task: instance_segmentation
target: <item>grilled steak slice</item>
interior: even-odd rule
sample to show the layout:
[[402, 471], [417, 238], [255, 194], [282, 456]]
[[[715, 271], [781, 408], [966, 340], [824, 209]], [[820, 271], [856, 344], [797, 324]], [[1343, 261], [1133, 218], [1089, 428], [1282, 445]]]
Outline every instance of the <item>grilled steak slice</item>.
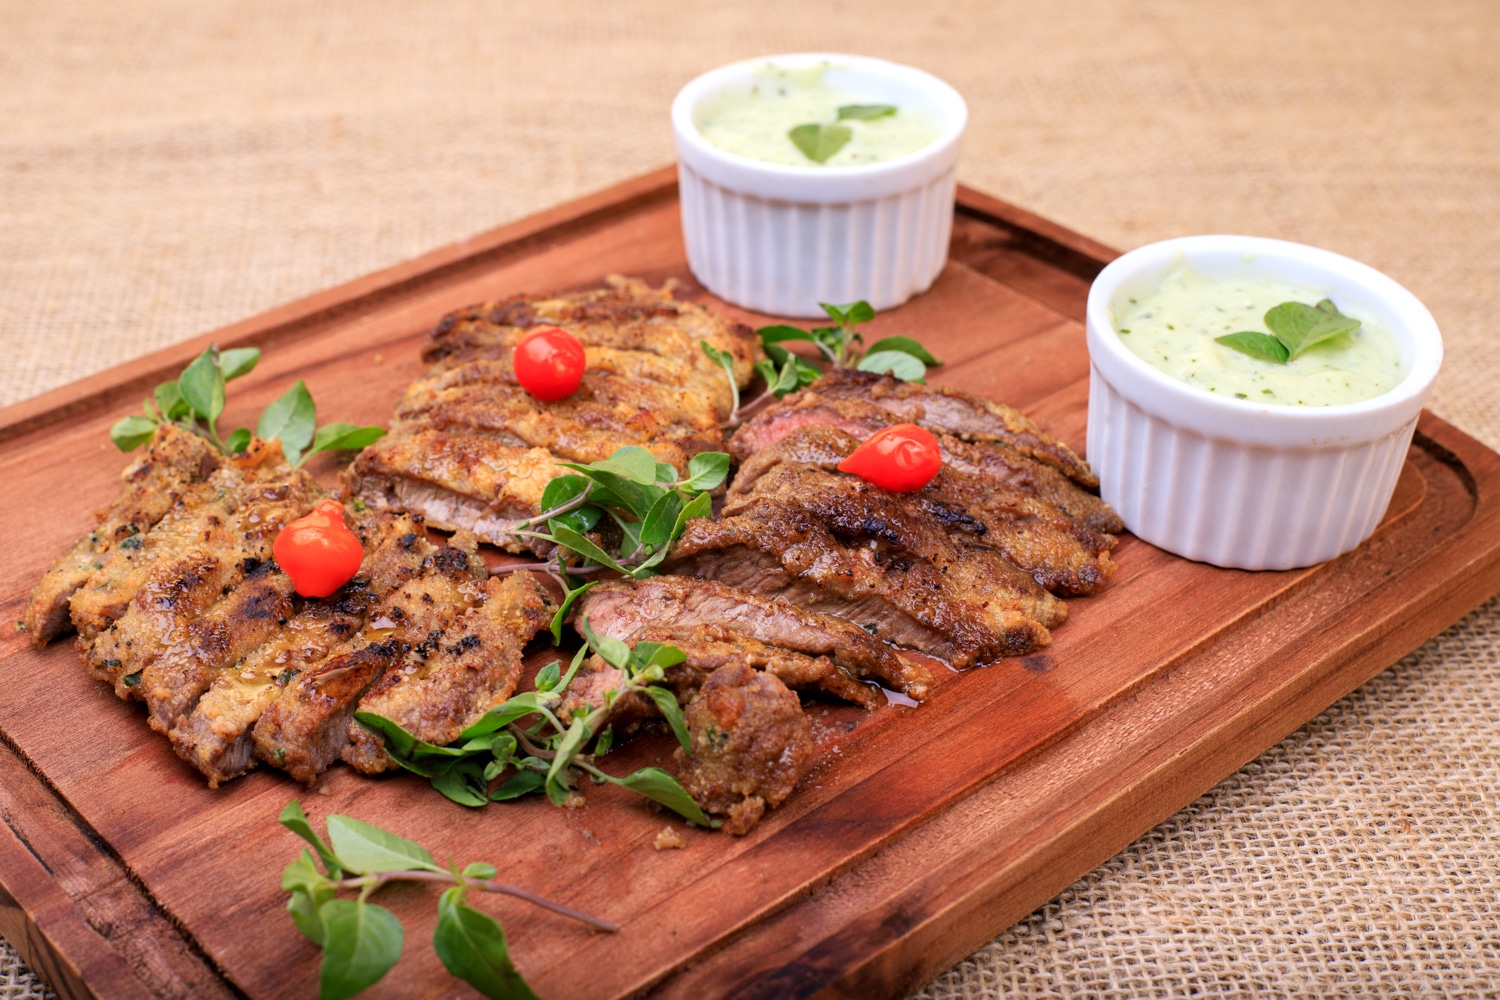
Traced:
[[[1065, 607], [994, 550], [949, 534], [915, 500], [835, 476], [809, 465], [773, 471], [757, 483], [757, 493], [719, 521], [691, 520], [668, 560], [672, 572], [712, 579], [755, 594], [796, 604], [806, 611], [834, 614], [865, 626], [881, 639], [941, 657], [960, 668], [1025, 653], [1050, 641], [1049, 629], [1065, 618]], [[949, 524], [975, 534], [960, 511]]]
[[[973, 513], [987, 529], [975, 538], [1002, 553], [1008, 560], [1029, 573], [1042, 587], [1071, 594], [1089, 594], [1099, 588], [1115, 567], [1107, 554], [1116, 542], [1112, 536], [1096, 531], [1040, 500], [979, 471], [963, 471], [947, 461], [936, 477], [923, 489], [912, 495], [940, 521], [950, 522], [956, 509]], [[764, 450], [750, 457], [741, 467], [729, 491], [729, 509], [754, 492], [755, 486], [768, 472], [789, 464], [809, 464], [831, 473], [859, 446], [861, 440], [830, 424], [811, 424], [795, 429]], [[959, 447], [983, 448], [952, 440]]]
[[[316, 669], [294, 678], [256, 723], [252, 733], [255, 758], [283, 769], [298, 780], [309, 784], [341, 754], [348, 742], [352, 715], [360, 698], [388, 669], [419, 664], [439, 648], [443, 633], [454, 619], [483, 598], [486, 571], [481, 560], [449, 545], [431, 549], [422, 561], [420, 574], [402, 583], [374, 603], [370, 609], [366, 637], [372, 642], [352, 652], [333, 656]], [[418, 546], [427, 546], [424, 539], [417, 539]]]
[[[351, 490], [371, 506], [421, 512], [434, 527], [464, 529], [512, 551], [531, 549], [534, 543], [515, 537], [515, 521], [536, 515], [546, 482], [565, 471], [557, 462], [594, 462], [625, 446], [640, 446], [681, 470], [695, 453], [723, 448], [721, 425], [733, 405], [725, 375], [698, 347], [702, 340], [730, 355], [739, 384], [749, 382], [757, 348], [752, 332], [639, 282], [612, 277], [609, 288], [541, 298], [519, 298], [451, 313], [431, 334], [423, 356], [433, 367], [403, 396], [392, 432], [361, 453], [345, 475]], [[584, 344], [589, 362], [580, 388], [566, 399], [538, 402], [516, 384], [511, 358], [514, 347], [534, 326], [560, 325]]]
[[205, 439], [171, 424], [161, 424], [140, 456], [123, 472], [123, 491], [100, 515], [96, 530], [81, 538], [42, 576], [22, 617], [28, 633], [38, 648], [70, 629], [69, 598], [102, 566], [103, 558], [120, 544], [139, 547], [139, 539], [190, 493], [191, 486], [202, 483], [219, 466], [219, 456]]
[[[836, 671], [825, 690], [861, 704], [873, 704], [872, 692], [861, 695], [833, 678], [840, 675], [872, 679], [919, 700], [925, 697], [932, 678], [925, 668], [906, 660], [857, 625], [837, 617], [813, 613], [790, 603], [772, 600], [708, 580], [668, 575], [635, 581], [618, 580], [600, 583], [582, 597], [579, 612], [596, 632], [627, 641], [647, 641], [648, 630], [674, 630], [692, 645], [692, 629], [724, 628], [768, 648], [765, 654], [796, 653], [831, 661]], [[710, 660], [700, 656], [696, 662], [706, 665]]]
[[[851, 369], [833, 369], [802, 392], [788, 395], [781, 403], [794, 408], [814, 400], [827, 401], [850, 399], [875, 405], [891, 414], [897, 422], [915, 423], [935, 432], [942, 431], [969, 442], [1002, 443], [1044, 464], [1052, 466], [1085, 488], [1097, 490], [1098, 482], [1086, 463], [1065, 445], [1045, 434], [1029, 417], [1012, 408], [948, 387], [933, 387]], [[740, 447], [749, 451], [761, 450], [750, 441], [753, 431]]]
[[285, 463], [277, 442], [252, 441], [247, 453], [233, 457], [209, 479], [224, 491], [185, 517], [159, 525], [144, 539], [140, 562], [108, 585], [133, 592], [125, 612], [101, 631], [94, 632], [95, 622], [79, 620], [79, 598], [91, 598], [104, 591], [88, 587], [74, 596], [74, 614], [84, 660], [96, 677], [112, 683], [121, 698], [140, 698], [139, 677], [166, 650], [189, 642], [188, 625], [239, 584], [245, 575], [270, 558], [274, 539], [285, 524], [307, 513], [326, 494], [308, 474]]
[[[687, 389], [712, 398], [720, 420], [727, 417], [733, 404], [721, 371], [699, 348], [700, 339], [733, 357], [736, 379], [742, 387], [751, 379], [759, 341], [748, 327], [722, 319], [703, 307], [674, 299], [670, 285], [658, 290], [637, 279], [611, 275], [601, 289], [536, 298], [520, 297], [458, 310], [444, 318], [430, 336], [422, 356], [425, 362], [439, 362], [444, 368], [475, 359], [507, 359], [515, 343], [534, 326], [560, 326], [579, 339], [588, 352], [588, 365]], [[659, 367], [633, 354], [648, 354], [663, 363]], [[606, 352], [632, 352], [625, 359]]]
[[[398, 669], [387, 671], [360, 700], [359, 709], [388, 717], [425, 742], [446, 746], [487, 711], [510, 697], [520, 679], [522, 650], [534, 635], [548, 627], [555, 606], [544, 587], [530, 573], [513, 573], [487, 580], [483, 604], [461, 614], [442, 634], [441, 641], [425, 656], [410, 659]], [[366, 730], [352, 723], [342, 759], [364, 773], [377, 773], [393, 766], [381, 737]]]
[[207, 776], [211, 788], [242, 773], [252, 764], [252, 727], [292, 680], [319, 668], [331, 657], [354, 651], [367, 640], [360, 634], [374, 602], [419, 573], [431, 550], [419, 523], [404, 515], [379, 512], [360, 518], [355, 524], [366, 553], [356, 577], [328, 599], [309, 599], [267, 642], [237, 664], [218, 673], [195, 707], [169, 733], [175, 752]]
[[[1048, 504], [1097, 533], [1112, 534], [1123, 531], [1124, 525], [1110, 507], [1053, 466], [1033, 458], [1005, 441], [967, 441], [938, 427], [930, 426], [940, 444], [945, 464], [953, 469], [993, 480], [995, 489], [1032, 497]], [[727, 447], [744, 465], [785, 437], [808, 425], [831, 425], [862, 440], [884, 427], [904, 421], [902, 416], [872, 399], [842, 390], [825, 394], [818, 389], [832, 378], [832, 374], [802, 392], [791, 394], [751, 418], [732, 437]], [[874, 388], [885, 384], [865, 378]]]
[[140, 681], [135, 690], [147, 704], [149, 725], [160, 733], [169, 733], [196, 704], [218, 671], [237, 662], [258, 648], [286, 623], [293, 610], [293, 586], [290, 578], [273, 562], [265, 562], [250, 571], [233, 590], [185, 628], [186, 641], [169, 648], [142, 670]]
[[747, 662], [731, 662], [714, 670], [683, 714], [691, 736], [692, 756], [675, 750], [684, 789], [705, 811], [726, 816], [726, 827], [732, 834], [745, 835], [759, 820], [767, 808], [777, 806], [788, 797], [807, 768], [812, 751], [811, 728], [797, 698], [773, 674], [755, 671]]

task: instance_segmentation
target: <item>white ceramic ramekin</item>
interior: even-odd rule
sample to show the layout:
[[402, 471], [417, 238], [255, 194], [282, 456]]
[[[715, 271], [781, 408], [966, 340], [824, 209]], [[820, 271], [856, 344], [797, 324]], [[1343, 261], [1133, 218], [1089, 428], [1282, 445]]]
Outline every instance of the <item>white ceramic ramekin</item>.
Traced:
[[[823, 317], [819, 302], [841, 304], [865, 299], [878, 310], [894, 307], [930, 287], [946, 260], [953, 213], [956, 164], [968, 114], [964, 100], [951, 86], [923, 71], [879, 59], [827, 53], [801, 53], [749, 60], [712, 70], [687, 84], [673, 101], [672, 118], [678, 155], [683, 226], [689, 266], [701, 284], [723, 299], [755, 311], [791, 317]], [[942, 134], [931, 144], [907, 156], [885, 162], [851, 167], [787, 166], [757, 161], [712, 147], [699, 133], [694, 114], [705, 98], [732, 86], [747, 84], [768, 66], [796, 69], [827, 62], [826, 82], [869, 102], [888, 103], [923, 112], [941, 124]]]
[[[1242, 569], [1285, 569], [1315, 564], [1349, 551], [1372, 534], [1390, 502], [1421, 409], [1430, 392], [1442, 358], [1442, 340], [1432, 315], [1409, 291], [1376, 270], [1331, 252], [1279, 240], [1212, 234], [1168, 240], [1132, 250], [1105, 267], [1091, 287], [1087, 302], [1086, 335], [1091, 364], [1086, 457], [1101, 482], [1101, 494], [1139, 538], [1186, 558]], [[1323, 407], [1273, 407], [1207, 393], [1162, 373], [1131, 352], [1115, 331], [1116, 306], [1155, 287], [1171, 267], [1183, 260], [1205, 278], [1256, 276], [1298, 284], [1332, 300], [1343, 312], [1381, 323], [1397, 340], [1408, 375], [1391, 391], [1363, 402]]]

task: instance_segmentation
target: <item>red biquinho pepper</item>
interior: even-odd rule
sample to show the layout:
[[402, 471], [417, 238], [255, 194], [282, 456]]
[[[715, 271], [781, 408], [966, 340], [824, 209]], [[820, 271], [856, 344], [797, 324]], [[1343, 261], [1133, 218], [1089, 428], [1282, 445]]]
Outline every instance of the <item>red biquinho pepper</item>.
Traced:
[[343, 505], [332, 499], [321, 502], [310, 514], [288, 523], [278, 535], [273, 545], [273, 555], [280, 567], [291, 579], [297, 593], [305, 597], [327, 597], [354, 577], [362, 563], [363, 551], [359, 538], [345, 525]]
[[940, 445], [932, 434], [916, 424], [904, 423], [886, 427], [868, 438], [838, 466], [838, 470], [859, 476], [874, 485], [895, 492], [912, 492], [924, 488], [940, 470], [942, 462]]
[[567, 397], [579, 388], [586, 365], [585, 349], [577, 338], [557, 327], [540, 327], [525, 335], [514, 350], [513, 365], [517, 381], [534, 398], [544, 401], [556, 401]]

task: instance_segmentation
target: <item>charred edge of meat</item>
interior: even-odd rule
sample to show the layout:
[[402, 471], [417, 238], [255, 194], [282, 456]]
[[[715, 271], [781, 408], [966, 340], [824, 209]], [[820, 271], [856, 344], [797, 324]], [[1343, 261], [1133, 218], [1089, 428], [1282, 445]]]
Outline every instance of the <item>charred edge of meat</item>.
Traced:
[[675, 750], [684, 789], [705, 811], [726, 817], [725, 828], [734, 835], [745, 835], [758, 822], [766, 810], [784, 802], [806, 771], [812, 754], [811, 728], [796, 695], [772, 674], [755, 671], [745, 662], [732, 662], [715, 669], [683, 713], [691, 736], [692, 756]]

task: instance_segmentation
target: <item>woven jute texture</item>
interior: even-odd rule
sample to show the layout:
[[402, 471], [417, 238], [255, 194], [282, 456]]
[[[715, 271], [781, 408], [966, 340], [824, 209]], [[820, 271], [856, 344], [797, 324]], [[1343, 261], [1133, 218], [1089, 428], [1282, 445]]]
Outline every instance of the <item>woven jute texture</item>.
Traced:
[[[1300, 240], [1354, 256], [1392, 275], [1430, 305], [1446, 337], [1447, 358], [1431, 408], [1494, 448], [1500, 444], [1500, 147], [1500, 10], [1491, 0], [1204, 3], [1193, 0], [974, 2], [549, 3], [82, 0], [63, 5], [0, 0], [0, 404], [18, 401], [163, 346], [672, 161], [666, 110], [674, 91], [696, 73], [735, 58], [803, 50], [852, 51], [915, 64], [948, 79], [968, 98], [972, 114], [961, 179], [1119, 248], [1190, 232], [1242, 232]], [[924, 989], [924, 997], [1500, 996], [1500, 651], [1500, 605], [1492, 601], [1319, 717]], [[0, 999], [47, 995], [8, 948], [0, 948]]]

